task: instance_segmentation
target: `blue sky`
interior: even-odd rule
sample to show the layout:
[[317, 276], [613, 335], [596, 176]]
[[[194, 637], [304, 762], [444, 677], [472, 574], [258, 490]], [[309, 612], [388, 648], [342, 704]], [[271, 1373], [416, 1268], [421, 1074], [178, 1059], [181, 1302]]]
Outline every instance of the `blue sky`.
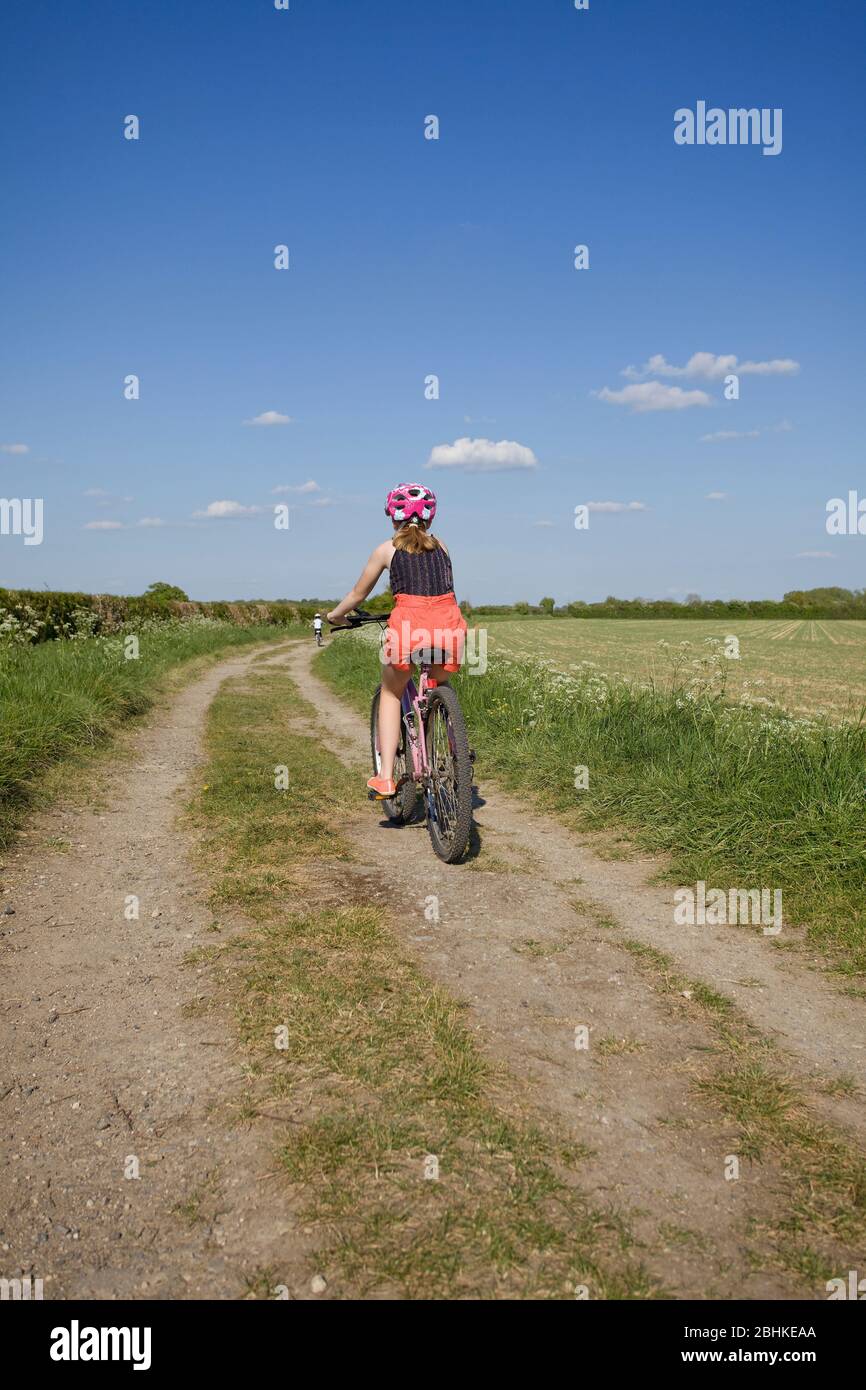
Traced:
[[[381, 506], [389, 486], [418, 478], [435, 487], [461, 597], [490, 601], [648, 596], [776, 596], [793, 587], [866, 584], [866, 538], [826, 535], [825, 502], [865, 483], [862, 443], [864, 372], [862, 69], [866, 8], [846, 1], [594, 0], [581, 12], [568, 0], [364, 0], [292, 0], [287, 12], [264, 0], [150, 0], [142, 6], [16, 0], [3, 8], [0, 98], [6, 147], [0, 254], [4, 307], [0, 367], [0, 496], [45, 498], [43, 544], [0, 535], [0, 585], [138, 593], [155, 578], [179, 583], [195, 598], [341, 595], [387, 530]], [[673, 112], [701, 100], [720, 107], [783, 108], [783, 152], [770, 158], [757, 146], [677, 146]], [[457, 460], [519, 463], [502, 471], [427, 466], [434, 449], [466, 439], [510, 446], [458, 445]], [[623, 389], [651, 381], [662, 405], [697, 391], [710, 403], [640, 411]], [[763, 367], [741, 374], [739, 401], [725, 401], [714, 358], [728, 356]], [[575, 505], [642, 503], [640, 509], [592, 511], [587, 532], [573, 529]], [[196, 516], [221, 501], [251, 510], [239, 516]], [[291, 504], [289, 532], [274, 529], [272, 506]], [[273, 269], [273, 247], [290, 246], [290, 270]], [[573, 269], [575, 244], [590, 246], [590, 269]], [[140, 140], [122, 138], [126, 115], [140, 117]], [[123, 399], [128, 373], [140, 376], [141, 399]], [[424, 399], [425, 376], [440, 376], [440, 399]], [[710, 367], [681, 374], [696, 353], [710, 354]], [[244, 424], [270, 412], [289, 417], [287, 424]], [[440, 119], [439, 141], [423, 138], [429, 114]], [[627, 378], [656, 357], [661, 368]]]

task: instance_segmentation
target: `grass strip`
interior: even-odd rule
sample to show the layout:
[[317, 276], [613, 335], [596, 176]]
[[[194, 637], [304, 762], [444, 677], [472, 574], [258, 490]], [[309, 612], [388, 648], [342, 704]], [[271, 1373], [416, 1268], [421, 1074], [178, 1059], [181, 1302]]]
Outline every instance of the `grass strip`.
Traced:
[[[344, 1293], [411, 1298], [567, 1298], [584, 1285], [592, 1298], [647, 1298], [659, 1293], [642, 1269], [627, 1224], [614, 1210], [595, 1210], [579, 1191], [580, 1149], [531, 1119], [516, 1083], [482, 1057], [465, 1023], [462, 1007], [424, 977], [401, 952], [381, 910], [352, 900], [351, 876], [339, 871], [350, 855], [339, 834], [340, 821], [357, 808], [357, 779], [310, 734], [293, 729], [292, 715], [310, 715], [284, 673], [255, 669], [240, 681], [226, 683], [212, 707], [208, 727], [209, 769], [189, 814], [202, 833], [201, 853], [212, 882], [216, 928], [228, 912], [241, 909], [249, 921], [243, 932], [194, 955], [212, 965], [216, 1001], [227, 996], [233, 1003], [250, 1081], [241, 1116], [286, 1114], [276, 1156], [307, 1223], [317, 1225], [321, 1238], [320, 1265]], [[322, 901], [325, 877], [341, 887], [342, 901]], [[288, 769], [288, 791], [274, 786], [280, 768]]]

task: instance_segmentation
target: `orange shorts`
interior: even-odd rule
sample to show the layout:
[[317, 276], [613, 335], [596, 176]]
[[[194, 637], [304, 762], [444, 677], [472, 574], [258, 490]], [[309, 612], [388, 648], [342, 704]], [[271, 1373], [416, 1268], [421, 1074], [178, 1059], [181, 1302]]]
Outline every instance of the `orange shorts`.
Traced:
[[398, 669], [407, 671], [411, 665], [424, 661], [443, 666], [447, 672], [458, 671], [463, 658], [467, 624], [457, 604], [454, 592], [436, 596], [398, 595], [388, 621], [383, 649], [383, 660]]

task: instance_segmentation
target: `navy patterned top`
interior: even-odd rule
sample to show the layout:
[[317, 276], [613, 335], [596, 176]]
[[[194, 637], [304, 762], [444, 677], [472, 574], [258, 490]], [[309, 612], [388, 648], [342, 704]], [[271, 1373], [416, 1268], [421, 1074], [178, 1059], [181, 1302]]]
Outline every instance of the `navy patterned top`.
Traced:
[[438, 546], [433, 550], [412, 554], [395, 548], [390, 564], [390, 586], [393, 594], [419, 595], [427, 597], [443, 595], [452, 592], [454, 586], [452, 568], [449, 556], [443, 548]]

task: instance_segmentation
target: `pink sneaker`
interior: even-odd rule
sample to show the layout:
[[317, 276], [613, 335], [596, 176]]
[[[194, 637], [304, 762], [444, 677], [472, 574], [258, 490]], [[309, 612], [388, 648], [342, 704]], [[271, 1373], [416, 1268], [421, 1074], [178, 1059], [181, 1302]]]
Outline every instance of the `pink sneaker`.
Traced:
[[396, 792], [396, 784], [393, 779], [385, 779], [379, 776], [372, 776], [367, 783], [367, 788], [376, 794], [377, 799], [388, 799], [394, 796]]

